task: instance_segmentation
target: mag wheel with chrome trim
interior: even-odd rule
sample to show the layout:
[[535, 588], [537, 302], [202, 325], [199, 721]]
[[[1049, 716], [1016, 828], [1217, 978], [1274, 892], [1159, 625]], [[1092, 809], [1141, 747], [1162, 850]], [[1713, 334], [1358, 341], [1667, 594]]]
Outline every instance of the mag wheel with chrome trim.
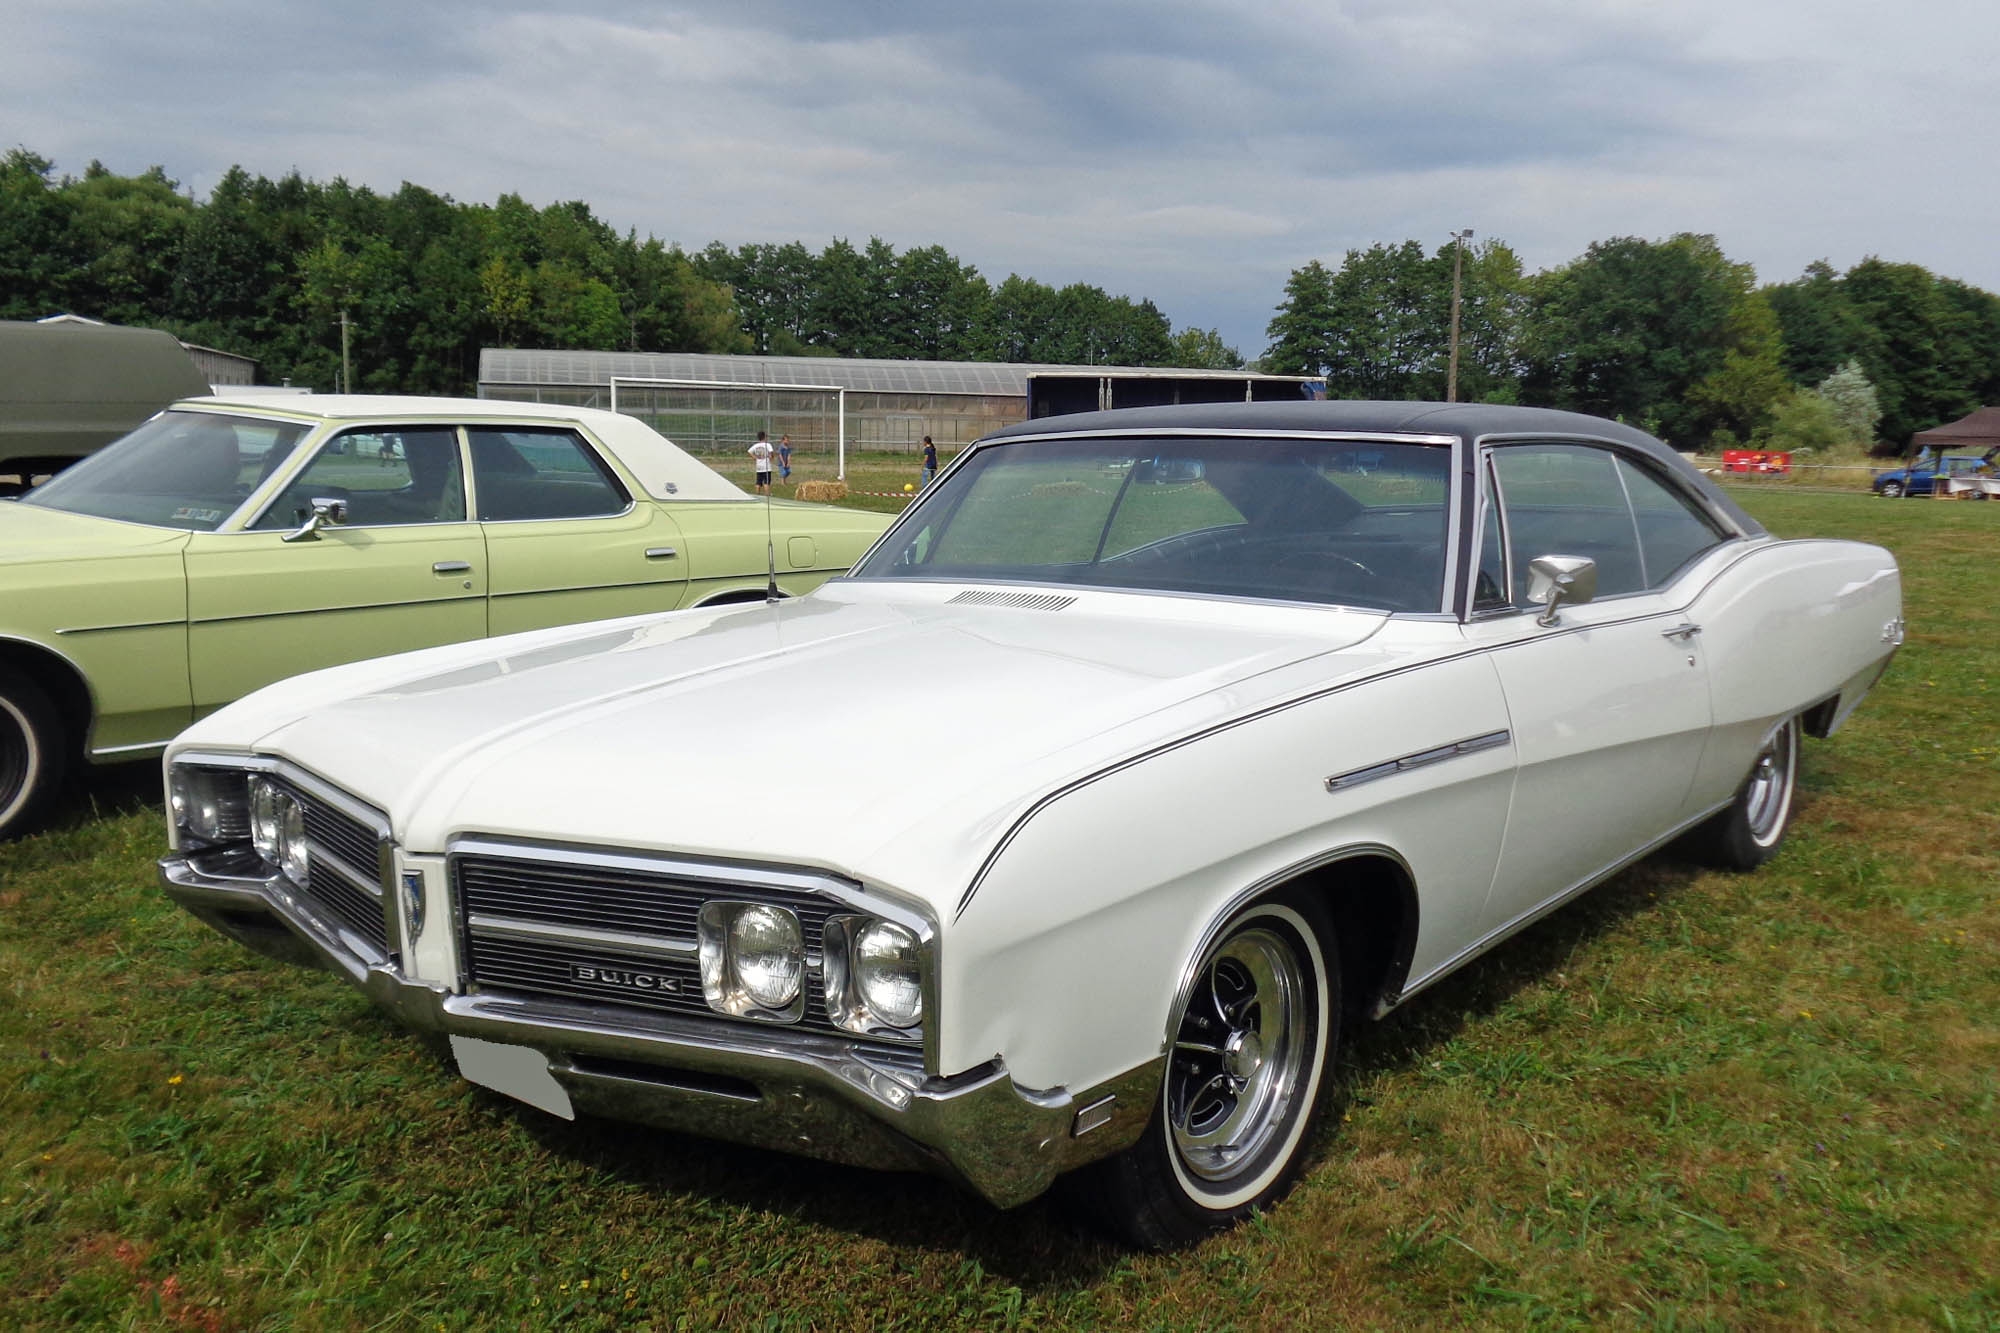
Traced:
[[1695, 829], [1690, 840], [1699, 857], [1723, 868], [1749, 870], [1760, 866], [1779, 850], [1789, 825], [1797, 786], [1801, 725], [1796, 715], [1781, 722], [1765, 741], [1732, 804]]
[[1300, 1169], [1338, 1037], [1339, 968], [1326, 917], [1312, 902], [1269, 899], [1242, 909], [1214, 936], [1196, 963], [1175, 1010], [1159, 1098], [1146, 1133], [1132, 1148], [1082, 1172], [1076, 1196], [1105, 1223], [1139, 1247], [1162, 1249], [1193, 1242], [1278, 1199], [1290, 1188]]
[[0, 666], [0, 839], [25, 833], [60, 783], [66, 760], [62, 730], [48, 696], [31, 679]]

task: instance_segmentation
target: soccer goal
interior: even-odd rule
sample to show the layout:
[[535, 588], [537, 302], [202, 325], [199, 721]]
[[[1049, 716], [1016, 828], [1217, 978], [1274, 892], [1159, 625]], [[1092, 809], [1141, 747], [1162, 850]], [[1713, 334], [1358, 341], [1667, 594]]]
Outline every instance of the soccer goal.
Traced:
[[699, 455], [742, 456], [762, 429], [774, 444], [789, 434], [794, 453], [832, 455], [839, 479], [845, 480], [845, 389], [836, 387], [614, 377], [610, 381], [610, 409], [642, 420], [683, 449]]

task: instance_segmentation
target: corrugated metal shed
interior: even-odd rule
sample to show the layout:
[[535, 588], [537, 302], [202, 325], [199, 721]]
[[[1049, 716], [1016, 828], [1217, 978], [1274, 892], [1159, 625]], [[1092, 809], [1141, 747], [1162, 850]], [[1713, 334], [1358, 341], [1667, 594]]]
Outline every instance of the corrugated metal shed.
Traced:
[[892, 360], [822, 357], [754, 356], [485, 348], [480, 352], [480, 385], [607, 385], [615, 378], [836, 387], [856, 392], [1025, 396], [1030, 375], [1068, 375], [1131, 378], [1171, 376], [1175, 378], [1270, 379], [1295, 382], [1298, 377], [1271, 377], [1243, 371], [1209, 371], [1088, 365]]

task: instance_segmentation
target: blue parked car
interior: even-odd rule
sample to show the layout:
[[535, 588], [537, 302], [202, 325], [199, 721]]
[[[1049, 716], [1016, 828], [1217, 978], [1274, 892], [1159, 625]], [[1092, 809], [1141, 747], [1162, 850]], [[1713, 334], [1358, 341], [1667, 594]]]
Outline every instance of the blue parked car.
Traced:
[[[1984, 455], [1946, 455], [1940, 460], [1928, 460], [1921, 457], [1914, 466], [1879, 472], [1872, 478], [1871, 487], [1877, 494], [1893, 498], [1906, 495], [1925, 496], [1933, 494], [1940, 469], [1947, 476], [1991, 476], [1994, 471], [1994, 456], [1999, 450], [1990, 450]], [[1974, 492], [1974, 498], [1988, 498], [1984, 490]]]

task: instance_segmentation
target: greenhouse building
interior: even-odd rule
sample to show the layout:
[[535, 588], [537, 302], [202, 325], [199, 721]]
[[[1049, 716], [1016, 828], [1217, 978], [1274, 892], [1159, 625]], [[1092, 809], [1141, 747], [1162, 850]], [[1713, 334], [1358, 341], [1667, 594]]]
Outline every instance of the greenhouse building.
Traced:
[[478, 394], [483, 398], [571, 404], [611, 409], [640, 417], [685, 449], [698, 453], [740, 454], [760, 430], [792, 437], [793, 448], [805, 452], [916, 451], [927, 434], [947, 454], [1001, 426], [1040, 416], [1105, 408], [1194, 402], [1298, 399], [1310, 381], [1303, 378], [1234, 371], [999, 363], [486, 348], [480, 354]]

